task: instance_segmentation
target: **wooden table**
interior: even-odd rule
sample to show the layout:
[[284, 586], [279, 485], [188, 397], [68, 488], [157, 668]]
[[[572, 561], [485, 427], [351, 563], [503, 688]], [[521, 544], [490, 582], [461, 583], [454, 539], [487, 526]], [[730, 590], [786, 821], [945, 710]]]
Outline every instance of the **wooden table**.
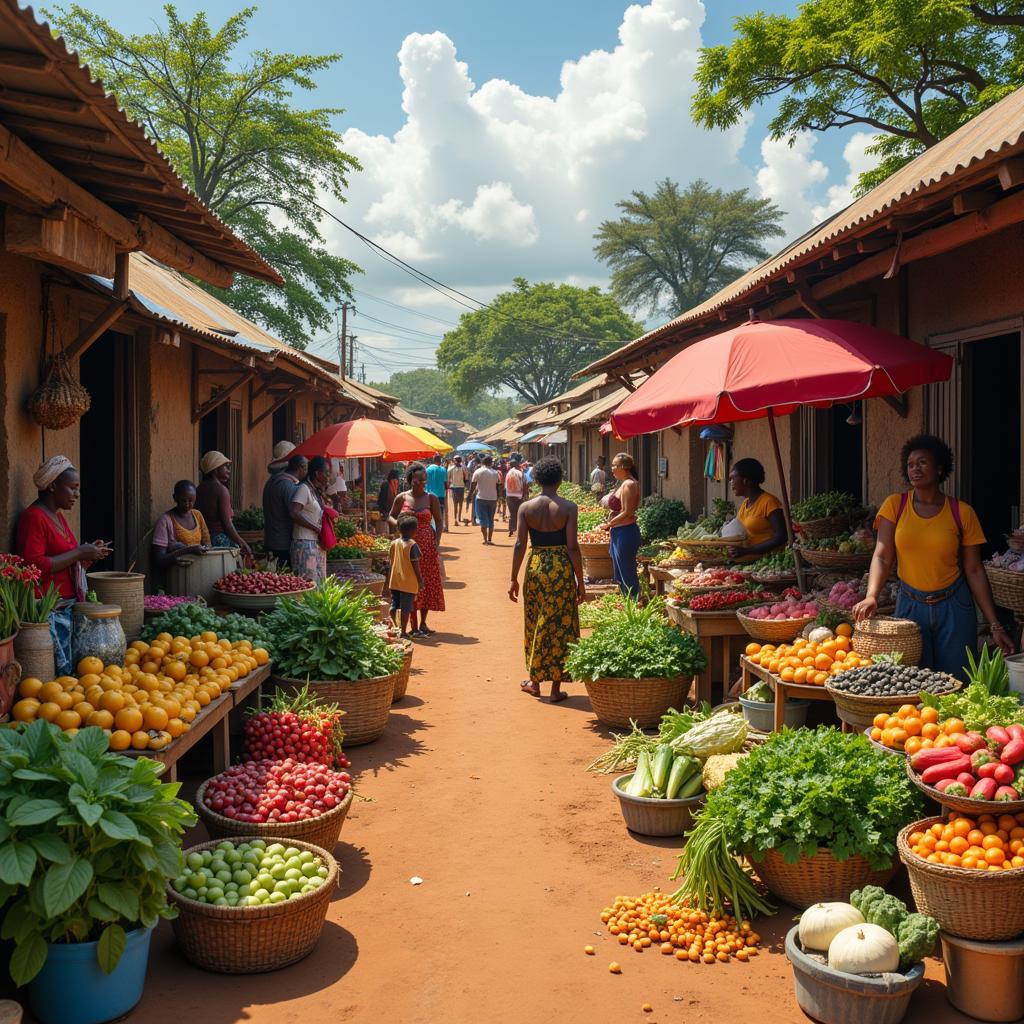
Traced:
[[[744, 655], [739, 658], [742, 671], [741, 687], [744, 693], [750, 688], [752, 676], [769, 684], [775, 694], [774, 713], [774, 731], [780, 731], [784, 726], [785, 703], [787, 699], [803, 699], [833, 703], [832, 697], [823, 686], [790, 683], [786, 683], [767, 669], [755, 663]], [[849, 731], [846, 724], [842, 723], [843, 731]]]
[[165, 779], [172, 782], [177, 780], [177, 762], [189, 750], [209, 734], [212, 738], [214, 774], [218, 774], [230, 765], [230, 738], [229, 715], [240, 702], [259, 689], [271, 674], [271, 663], [252, 671], [225, 694], [202, 709], [191, 724], [189, 730], [159, 751], [144, 751], [128, 750], [121, 752], [129, 756], [145, 756], [166, 765]]
[[711, 702], [712, 688], [712, 660], [714, 639], [721, 637], [723, 685], [726, 694], [728, 690], [732, 669], [736, 662], [733, 652], [734, 640], [742, 638], [744, 647], [750, 638], [732, 610], [696, 612], [668, 604], [666, 608], [670, 621], [680, 629], [695, 636], [707, 658], [707, 666], [697, 677], [697, 703], [704, 701]]

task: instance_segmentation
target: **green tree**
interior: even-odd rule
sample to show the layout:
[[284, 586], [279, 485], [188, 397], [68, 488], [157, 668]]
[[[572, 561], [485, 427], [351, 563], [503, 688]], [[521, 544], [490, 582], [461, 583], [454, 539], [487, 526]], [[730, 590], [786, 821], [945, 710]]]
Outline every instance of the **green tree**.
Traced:
[[443, 419], [455, 419], [462, 420], [476, 427], [483, 427], [512, 415], [521, 405], [510, 397], [481, 393], [468, 403], [455, 397], [450, 388], [448, 379], [443, 371], [433, 368], [420, 368], [393, 373], [387, 382], [372, 384], [376, 388], [399, 398], [403, 406], [412, 410], [424, 412]]
[[564, 284], [542, 283], [531, 284], [523, 278], [516, 278], [514, 290], [497, 295], [489, 308], [461, 315], [459, 327], [445, 335], [437, 351], [437, 365], [448, 374], [452, 392], [463, 402], [500, 388], [509, 389], [528, 403], [541, 403], [567, 389], [573, 373], [642, 332], [642, 326], [623, 312], [613, 297], [594, 287], [583, 289]]
[[129, 115], [139, 120], [202, 201], [280, 273], [285, 281], [284, 291], [241, 275], [231, 290], [208, 289], [245, 315], [259, 321], [288, 343], [303, 347], [311, 334], [332, 327], [331, 309], [350, 293], [348, 279], [359, 267], [327, 251], [319, 225], [323, 215], [311, 200], [319, 191], [342, 201], [348, 173], [360, 169], [356, 159], [343, 151], [341, 135], [330, 127], [330, 118], [343, 111], [325, 108], [305, 110], [292, 106], [293, 89], [314, 90], [316, 75], [340, 59], [339, 55], [309, 56], [256, 51], [243, 64], [237, 52], [256, 7], [246, 7], [214, 31], [201, 11], [190, 21], [181, 20], [173, 4], [165, 6], [166, 25], [142, 35], [124, 35], [105, 20], [76, 4], [46, 12], [54, 27], [109, 88]]
[[638, 190], [616, 205], [623, 215], [620, 219], [603, 221], [595, 235], [594, 253], [612, 269], [611, 292], [628, 309], [648, 308], [652, 315], [663, 312], [674, 317], [695, 306], [770, 254], [762, 241], [782, 234], [782, 211], [769, 200], [752, 198], [746, 189], [729, 192], [711, 188], [704, 180], [697, 180], [683, 190], [668, 178], [658, 183], [652, 196]]
[[793, 138], [800, 130], [820, 131], [861, 125], [878, 133], [870, 151], [880, 159], [877, 167], [861, 176], [858, 189], [861, 194], [1021, 84], [1024, 4], [1018, 0], [972, 3], [967, 0], [807, 0], [793, 17], [759, 12], [735, 19], [733, 42], [701, 50], [691, 113], [698, 124], [709, 128], [734, 126], [751, 108], [781, 95], [769, 127], [772, 138]]

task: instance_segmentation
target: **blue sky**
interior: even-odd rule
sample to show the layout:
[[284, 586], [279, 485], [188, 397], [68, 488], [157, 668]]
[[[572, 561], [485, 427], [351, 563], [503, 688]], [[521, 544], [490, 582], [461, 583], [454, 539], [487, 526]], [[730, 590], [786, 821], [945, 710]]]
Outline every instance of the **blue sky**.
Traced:
[[[316, 94], [297, 97], [300, 104], [346, 108], [336, 123], [363, 165], [345, 205], [331, 204], [343, 218], [426, 272], [487, 302], [516, 276], [604, 286], [608, 277], [591, 253], [593, 231], [603, 218], [615, 215], [614, 202], [634, 188], [649, 189], [665, 175], [685, 183], [699, 176], [726, 188], [745, 187], [775, 200], [788, 212], [787, 233], [796, 235], [847, 202], [851, 168], [862, 167], [862, 141], [849, 132], [801, 139], [795, 148], [765, 144], [767, 112], [760, 111], [731, 133], [695, 129], [687, 115], [696, 48], [729, 41], [733, 17], [758, 9], [789, 13], [796, 5], [785, 0], [707, 0], [643, 0], [632, 8], [625, 0], [522, 0], [515, 4], [490, 0], [382, 0], [378, 4], [274, 0], [262, 4], [250, 24], [249, 47], [308, 53], [341, 52], [345, 58], [320, 78]], [[430, 364], [439, 336], [463, 309], [382, 263], [344, 231], [328, 223], [324, 228], [336, 250], [356, 260], [367, 273], [356, 281], [361, 310], [396, 327], [356, 320], [369, 378], [383, 379], [389, 371]], [[160, 0], [91, 0], [87, 5], [126, 32], [145, 32], [163, 18]], [[178, 4], [183, 17], [202, 7], [215, 26], [241, 5], [230, 0]], [[406, 313], [378, 300], [408, 307]]]

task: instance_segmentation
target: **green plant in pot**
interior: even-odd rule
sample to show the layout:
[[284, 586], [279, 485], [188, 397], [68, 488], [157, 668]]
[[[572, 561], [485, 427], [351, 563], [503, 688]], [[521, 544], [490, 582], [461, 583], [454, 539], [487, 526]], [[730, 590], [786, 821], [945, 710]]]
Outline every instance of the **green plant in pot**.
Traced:
[[126, 1014], [141, 996], [151, 932], [159, 918], [175, 916], [166, 899], [165, 881], [182, 873], [181, 833], [197, 820], [191, 806], [177, 798], [178, 784], [160, 782], [161, 765], [147, 758], [133, 758], [107, 751], [107, 737], [99, 728], [85, 728], [72, 736], [41, 720], [0, 733], [0, 937], [15, 944], [9, 967], [17, 985], [29, 984], [35, 1016], [47, 1024], [92, 1024]]

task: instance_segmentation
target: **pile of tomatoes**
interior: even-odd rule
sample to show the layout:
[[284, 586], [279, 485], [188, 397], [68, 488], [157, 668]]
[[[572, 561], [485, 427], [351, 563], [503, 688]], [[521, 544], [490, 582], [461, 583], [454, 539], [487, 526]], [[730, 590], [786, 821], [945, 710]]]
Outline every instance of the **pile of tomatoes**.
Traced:
[[872, 664], [871, 660], [853, 651], [851, 637], [852, 629], [846, 624], [840, 624], [833, 639], [820, 642], [813, 642], [799, 638], [792, 643], [779, 645], [751, 643], [746, 646], [745, 653], [750, 660], [778, 676], [782, 681], [806, 685], [824, 685], [829, 677], [844, 671]]
[[1024, 867], [1024, 814], [980, 815], [975, 819], [951, 811], [946, 822], [937, 822], [926, 829], [912, 833], [907, 839], [913, 853], [929, 862], [967, 869], [995, 871]]

